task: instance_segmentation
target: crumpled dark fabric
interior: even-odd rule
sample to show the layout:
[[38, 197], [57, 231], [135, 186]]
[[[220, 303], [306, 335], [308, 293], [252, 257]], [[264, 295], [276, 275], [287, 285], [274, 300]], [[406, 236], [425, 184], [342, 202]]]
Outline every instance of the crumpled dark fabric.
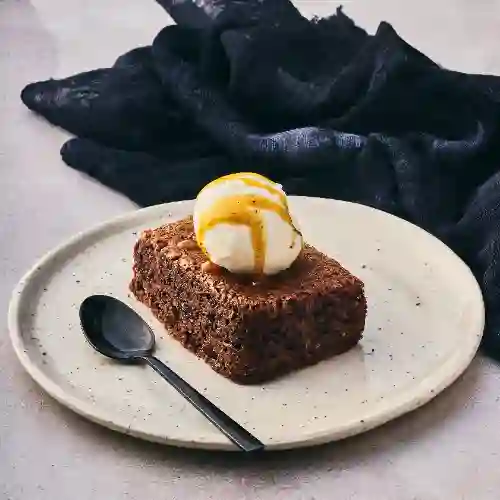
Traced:
[[340, 9], [332, 18], [305, 20], [288, 0], [159, 0], [178, 24], [164, 28], [149, 46], [136, 48], [118, 58], [114, 65], [62, 79], [29, 84], [20, 96], [27, 107], [77, 136], [62, 146], [61, 156], [68, 165], [91, 176], [143, 206], [193, 197], [206, 182], [225, 173], [246, 170], [257, 171], [281, 183], [288, 193], [351, 200], [392, 213], [417, 224], [443, 240], [469, 264], [480, 284], [486, 301], [487, 321], [482, 347], [490, 356], [500, 360], [500, 77], [471, 75], [445, 70], [400, 38], [390, 24], [383, 22], [372, 37], [354, 24]]

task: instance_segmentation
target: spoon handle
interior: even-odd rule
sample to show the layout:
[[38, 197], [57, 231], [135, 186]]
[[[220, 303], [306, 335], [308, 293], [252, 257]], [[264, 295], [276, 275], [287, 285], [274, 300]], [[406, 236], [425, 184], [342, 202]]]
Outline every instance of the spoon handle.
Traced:
[[187, 400], [235, 444], [242, 450], [246, 452], [254, 452], [263, 450], [264, 446], [260, 441], [222, 411], [190, 385], [172, 370], [159, 360], [153, 356], [144, 356], [143, 359]]

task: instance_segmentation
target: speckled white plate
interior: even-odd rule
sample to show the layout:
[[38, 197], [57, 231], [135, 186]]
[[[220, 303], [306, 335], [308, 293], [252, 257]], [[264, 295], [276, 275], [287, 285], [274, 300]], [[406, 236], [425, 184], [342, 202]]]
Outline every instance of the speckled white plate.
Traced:
[[81, 234], [49, 254], [28, 273], [14, 292], [9, 314], [11, 338], [18, 357], [29, 374], [54, 398], [85, 417], [115, 430], [153, 441], [187, 447], [233, 450], [233, 445], [148, 367], [123, 366], [105, 358], [91, 349], [80, 332], [78, 306], [87, 295], [99, 293], [116, 296], [135, 308], [150, 324], [156, 333], [158, 342], [157, 355], [234, 418], [249, 429], [271, 449], [282, 449], [316, 444], [339, 439], [368, 430], [424, 404], [453, 382], [466, 368], [476, 352], [483, 331], [484, 311], [480, 289], [470, 271], [452, 251], [427, 233], [400, 219], [360, 205], [322, 199], [291, 197], [291, 204], [308, 242], [341, 262], [365, 282], [369, 309], [365, 335], [360, 345], [343, 355], [265, 385], [245, 387], [236, 385], [216, 374], [206, 365], [171, 339], [145, 307], [135, 301], [128, 291], [132, 265], [132, 248], [140, 231], [188, 215], [192, 209], [192, 202], [175, 203], [140, 210]]

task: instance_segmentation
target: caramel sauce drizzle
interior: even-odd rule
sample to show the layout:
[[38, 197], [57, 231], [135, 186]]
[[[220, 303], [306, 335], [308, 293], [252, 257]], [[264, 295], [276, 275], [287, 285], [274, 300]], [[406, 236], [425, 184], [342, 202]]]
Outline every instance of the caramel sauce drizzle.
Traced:
[[295, 245], [296, 237], [301, 233], [295, 228], [289, 212], [286, 195], [278, 189], [274, 187], [272, 181], [258, 174], [250, 173], [240, 173], [225, 176], [215, 180], [208, 184], [202, 191], [217, 184], [233, 179], [240, 181], [249, 186], [262, 189], [279, 198], [279, 203], [260, 195], [252, 194], [230, 195], [215, 201], [201, 217], [199, 221], [197, 240], [199, 247], [209, 256], [202, 243], [204, 239], [206, 232], [219, 224], [228, 224], [243, 225], [250, 228], [252, 246], [254, 253], [254, 272], [262, 275], [265, 264], [266, 241], [262, 218], [260, 212], [262, 210], [273, 212], [293, 228], [293, 237], [290, 248]]

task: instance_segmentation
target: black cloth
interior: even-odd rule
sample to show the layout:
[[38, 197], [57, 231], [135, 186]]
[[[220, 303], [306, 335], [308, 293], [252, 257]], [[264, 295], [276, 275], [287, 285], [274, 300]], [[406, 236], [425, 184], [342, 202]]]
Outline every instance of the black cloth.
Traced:
[[27, 107], [78, 136], [62, 146], [62, 158], [69, 166], [88, 174], [143, 206], [193, 197], [206, 182], [225, 173], [246, 170], [258, 171], [281, 183], [288, 193], [350, 200], [366, 204], [410, 220], [445, 241], [468, 263], [481, 285], [487, 307], [487, 324], [482, 348], [492, 357], [500, 360], [500, 77], [469, 75], [445, 70], [402, 40], [390, 25], [382, 22], [374, 36], [368, 35], [339, 10], [332, 18], [305, 20], [288, 0], [183, 0], [159, 1], [178, 23], [161, 30], [150, 46], [137, 48], [118, 58], [114, 65], [62, 79], [29, 84], [20, 95]]

